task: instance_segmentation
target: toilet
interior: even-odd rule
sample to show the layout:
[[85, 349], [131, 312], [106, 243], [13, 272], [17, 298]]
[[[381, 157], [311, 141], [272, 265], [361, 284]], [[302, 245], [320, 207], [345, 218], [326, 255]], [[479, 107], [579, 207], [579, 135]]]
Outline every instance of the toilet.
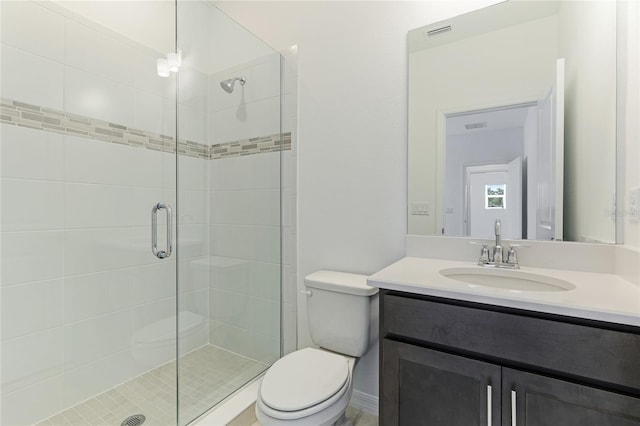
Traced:
[[365, 354], [378, 337], [378, 310], [377, 297], [378, 289], [368, 286], [364, 275], [331, 271], [317, 271], [305, 277], [309, 329], [312, 340], [319, 348], [305, 348], [289, 354], [275, 362], [265, 374], [259, 388], [256, 403], [256, 417], [262, 425], [292, 425], [309, 426], [350, 425], [344, 414], [351, 397], [353, 386], [353, 372], [357, 360]]

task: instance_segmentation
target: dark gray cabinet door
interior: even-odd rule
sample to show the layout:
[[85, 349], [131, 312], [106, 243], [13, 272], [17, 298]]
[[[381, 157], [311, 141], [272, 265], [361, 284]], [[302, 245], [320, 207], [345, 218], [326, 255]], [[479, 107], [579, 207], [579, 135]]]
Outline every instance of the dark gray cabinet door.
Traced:
[[380, 420], [382, 425], [417, 426], [476, 426], [500, 426], [500, 407], [501, 367], [496, 365], [390, 340], [384, 338], [383, 343], [381, 364], [382, 368], [381, 377], [382, 407]]
[[502, 416], [503, 426], [547, 426], [551, 425], [574, 426], [640, 426], [640, 399], [598, 389], [507, 368], [503, 368]]

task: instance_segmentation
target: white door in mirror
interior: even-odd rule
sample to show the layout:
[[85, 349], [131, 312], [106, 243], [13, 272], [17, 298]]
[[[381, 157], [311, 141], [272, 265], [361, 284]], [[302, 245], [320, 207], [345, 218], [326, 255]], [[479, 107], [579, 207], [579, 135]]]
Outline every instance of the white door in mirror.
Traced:
[[476, 238], [493, 238], [493, 225], [498, 218], [503, 224], [503, 237], [511, 239], [522, 239], [522, 161], [519, 157], [507, 164], [484, 166], [474, 166], [466, 168], [466, 177], [468, 198], [466, 207], [467, 235]]

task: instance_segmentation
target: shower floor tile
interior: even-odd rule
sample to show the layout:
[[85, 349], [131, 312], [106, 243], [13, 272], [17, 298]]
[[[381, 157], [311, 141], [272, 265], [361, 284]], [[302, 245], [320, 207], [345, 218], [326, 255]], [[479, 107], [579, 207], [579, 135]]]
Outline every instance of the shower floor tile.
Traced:
[[[144, 426], [176, 426], [176, 362], [172, 361], [135, 378], [38, 423], [38, 426], [120, 426], [127, 417], [137, 414], [142, 414], [147, 417]], [[206, 345], [181, 357], [178, 364], [180, 377], [179, 390], [180, 424], [184, 425], [190, 422], [221, 401], [241, 386], [268, 368], [266, 364], [247, 358], [212, 345]]]

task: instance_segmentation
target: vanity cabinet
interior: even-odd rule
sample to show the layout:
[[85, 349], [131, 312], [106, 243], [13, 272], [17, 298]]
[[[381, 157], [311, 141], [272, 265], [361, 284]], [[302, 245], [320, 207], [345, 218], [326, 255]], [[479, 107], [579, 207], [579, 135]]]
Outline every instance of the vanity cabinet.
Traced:
[[526, 425], [530, 426], [545, 425], [582, 426], [588, 425], [601, 426], [640, 426], [640, 399], [588, 386], [508, 368], [503, 368], [503, 393], [502, 416], [504, 425]]
[[384, 338], [382, 351], [385, 355], [385, 363], [381, 376], [387, 393], [383, 394], [383, 403], [384, 409], [381, 424], [388, 425], [416, 426], [421, 425], [500, 425], [500, 394], [501, 372], [500, 366], [488, 363], [387, 339]]
[[596, 322], [534, 312], [386, 290], [381, 290], [381, 304], [380, 421], [382, 425], [466, 426], [470, 425], [537, 426], [557, 425], [570, 426], [640, 426], [640, 331], [635, 327]]

